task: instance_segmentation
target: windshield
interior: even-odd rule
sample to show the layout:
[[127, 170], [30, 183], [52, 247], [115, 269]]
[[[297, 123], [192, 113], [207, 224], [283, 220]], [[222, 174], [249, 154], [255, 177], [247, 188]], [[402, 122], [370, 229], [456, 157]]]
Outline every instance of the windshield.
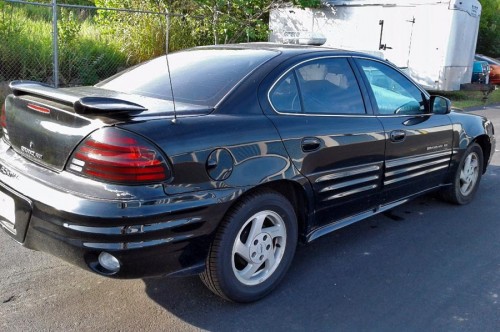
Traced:
[[[240, 81], [253, 70], [276, 55], [277, 52], [266, 50], [230, 49], [195, 49], [174, 53], [168, 55], [175, 101], [213, 107]], [[122, 92], [135, 94], [167, 100], [172, 100], [170, 84], [165, 55], [132, 68], [116, 75], [96, 85], [101, 88]]]

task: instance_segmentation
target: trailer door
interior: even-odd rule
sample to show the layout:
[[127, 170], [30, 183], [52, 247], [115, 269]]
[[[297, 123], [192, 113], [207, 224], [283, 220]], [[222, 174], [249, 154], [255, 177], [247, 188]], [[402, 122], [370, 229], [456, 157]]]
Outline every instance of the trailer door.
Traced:
[[383, 51], [385, 58], [392, 62], [399, 67], [404, 68], [409, 66], [409, 58], [411, 50], [411, 45], [413, 28], [415, 21], [415, 17], [405, 10], [403, 10], [399, 7], [393, 8], [386, 8], [382, 11], [383, 15], [379, 21], [380, 35], [379, 46], [379, 50]]

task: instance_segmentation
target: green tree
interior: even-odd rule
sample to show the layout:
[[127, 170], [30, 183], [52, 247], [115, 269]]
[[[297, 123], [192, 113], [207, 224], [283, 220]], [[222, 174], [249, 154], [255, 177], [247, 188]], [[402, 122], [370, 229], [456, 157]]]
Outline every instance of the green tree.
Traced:
[[216, 44], [267, 40], [268, 34], [268, 27], [269, 13], [272, 8], [292, 3], [293, 4], [302, 7], [318, 7], [322, 4], [320, 0], [295, 0], [291, 1], [277, 0], [194, 0], [192, 1], [200, 6], [200, 14], [206, 18], [207, 22], [212, 28], [212, 39], [210, 42]]
[[[137, 9], [171, 14], [169, 21], [169, 50], [173, 51], [199, 45], [235, 43], [240, 42], [263, 41], [268, 40], [268, 29], [269, 13], [272, 8], [292, 3], [301, 7], [317, 7], [321, 5], [321, 0], [296, 0], [290, 1], [276, 0], [130, 0], [95, 0], [95, 6], [100, 7]], [[100, 10], [96, 19], [99, 24], [105, 26], [107, 33], [115, 36], [121, 43], [124, 51], [130, 52], [129, 57], [130, 63], [142, 61], [161, 54], [165, 53], [166, 27], [167, 21], [163, 15], [145, 14], [134, 14]]]
[[482, 13], [481, 15], [479, 31], [477, 47], [477, 53], [480, 53], [494, 57], [500, 57], [500, 0], [479, 0], [482, 6]]

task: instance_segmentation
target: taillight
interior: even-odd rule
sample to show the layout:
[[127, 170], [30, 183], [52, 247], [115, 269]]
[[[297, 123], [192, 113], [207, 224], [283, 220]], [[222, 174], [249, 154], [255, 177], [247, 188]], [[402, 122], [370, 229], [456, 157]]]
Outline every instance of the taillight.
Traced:
[[0, 116], [0, 125], [2, 128], [6, 128], [6, 119], [5, 102], [2, 106]]
[[8, 138], [7, 124], [6, 115], [5, 104], [6, 103], [2, 104], [0, 115], [0, 119], [1, 135], [0, 136], [3, 136], [8, 142], [9, 136]]
[[143, 184], [164, 182], [170, 178], [171, 174], [170, 169], [164, 157], [157, 150], [153, 145], [143, 138], [127, 131], [115, 128], [108, 127], [98, 130], [85, 139], [77, 148], [71, 157], [66, 169], [71, 172], [97, 180], [107, 182], [125, 184]]

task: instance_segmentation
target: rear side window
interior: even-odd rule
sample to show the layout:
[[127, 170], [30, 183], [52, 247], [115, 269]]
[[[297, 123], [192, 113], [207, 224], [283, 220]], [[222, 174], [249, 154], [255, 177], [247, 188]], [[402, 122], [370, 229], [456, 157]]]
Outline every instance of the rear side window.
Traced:
[[270, 100], [273, 106], [278, 112], [287, 113], [326, 114], [365, 114], [365, 110], [363, 101], [359, 86], [352, 70], [346, 58], [327, 58], [307, 62], [295, 68], [286, 75], [275, 85], [270, 94]]
[[302, 113], [301, 98], [300, 99], [297, 83], [294, 72], [293, 71], [278, 82], [270, 96], [271, 102], [277, 111], [285, 113]]
[[[277, 52], [265, 50], [231, 49], [195, 49], [169, 54], [169, 60], [170, 70], [175, 100], [180, 102], [213, 107], [236, 85], [247, 75], [262, 64], [278, 54]], [[97, 85], [102, 88], [121, 92], [130, 93], [161, 99], [172, 100], [170, 83], [165, 55], [123, 72]]]

